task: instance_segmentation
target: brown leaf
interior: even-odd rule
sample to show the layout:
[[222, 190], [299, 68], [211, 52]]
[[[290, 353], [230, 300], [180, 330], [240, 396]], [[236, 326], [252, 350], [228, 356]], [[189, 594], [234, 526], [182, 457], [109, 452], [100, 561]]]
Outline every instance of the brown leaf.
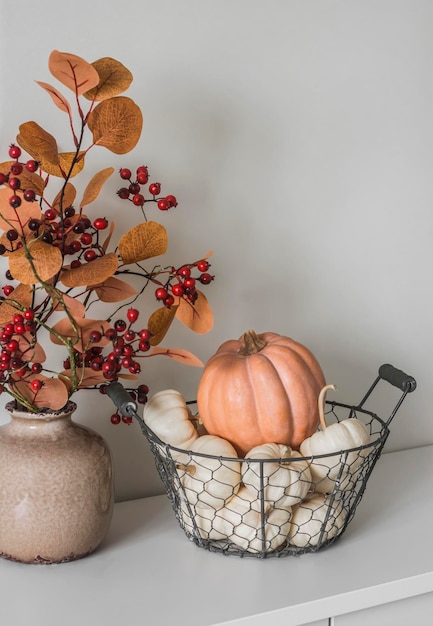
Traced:
[[33, 343], [35, 338], [28, 333], [26, 333], [17, 337], [19, 344], [19, 350], [22, 352], [21, 357], [23, 361], [30, 362], [35, 362], [42, 363], [46, 361], [46, 354], [41, 344], [37, 342]]
[[85, 152], [80, 152], [78, 158], [75, 152], [58, 153], [58, 165], [47, 160], [43, 159], [41, 164], [42, 168], [46, 173], [60, 178], [73, 177], [75, 176], [83, 170], [85, 162], [84, 156]]
[[95, 68], [89, 63], [80, 57], [73, 54], [58, 51], [54, 50], [50, 55], [48, 64], [51, 74], [67, 87], [73, 91], [76, 95], [80, 95], [99, 84], [99, 75]]
[[30, 307], [32, 302], [32, 289], [29, 285], [19, 284], [0, 306], [0, 325], [3, 325], [9, 322], [17, 311]]
[[61, 110], [69, 114], [70, 114], [71, 110], [69, 103], [65, 97], [54, 87], [47, 83], [39, 81], [35, 82], [42, 87], [50, 96], [56, 106]]
[[198, 291], [198, 297], [194, 305], [180, 298], [179, 306], [176, 312], [176, 317], [184, 324], [193, 331], [199, 334], [203, 334], [209, 332], [213, 327], [213, 313], [208, 302], [206, 297], [202, 292]]
[[93, 135], [93, 143], [105, 147], [115, 154], [124, 154], [132, 150], [135, 146], [140, 138], [143, 122], [142, 112], [132, 99], [122, 96], [118, 96], [103, 101], [95, 107], [89, 116], [88, 121], [88, 126]]
[[[24, 380], [17, 380], [12, 383], [12, 387], [35, 406], [41, 408], [48, 408], [54, 410], [62, 409], [68, 401], [68, 391], [64, 383], [57, 378], [49, 378], [42, 374], [32, 374]], [[44, 384], [36, 394], [32, 389], [30, 385], [33, 380], [39, 380]]]
[[[89, 341], [90, 333], [94, 330], [99, 330], [102, 334], [110, 327], [110, 324], [104, 320], [82, 319], [74, 319], [76, 329], [72, 324], [69, 318], [65, 317], [57, 322], [51, 329], [55, 332], [50, 334], [51, 341], [56, 344], [61, 345], [64, 343], [54, 333], [65, 339], [71, 339], [75, 349], [81, 352], [89, 348]], [[111, 342], [103, 335], [99, 342], [92, 342], [91, 346], [95, 347], [108, 345]]]
[[127, 90], [133, 79], [132, 73], [120, 62], [110, 57], [104, 57], [92, 63], [93, 67], [97, 70], [100, 79], [98, 86], [90, 90], [83, 94], [86, 99], [101, 101], [117, 95]]
[[80, 208], [93, 202], [98, 196], [101, 190], [107, 179], [111, 176], [114, 171], [114, 167], [108, 167], [100, 171], [92, 177], [85, 190], [83, 196], [83, 198], [80, 204]]
[[203, 362], [190, 352], [182, 349], [170, 348], [154, 347], [151, 352], [148, 353], [149, 356], [154, 356], [159, 355], [166, 356], [176, 361], [178, 361], [186, 365], [198, 367], [203, 367]]
[[[86, 310], [84, 304], [78, 299], [61, 292], [57, 289], [57, 293], [59, 294], [59, 298], [53, 298], [53, 311], [65, 312], [65, 306], [74, 319], [84, 318]], [[61, 297], [63, 301], [64, 305], [63, 307], [60, 301]]]
[[148, 321], [147, 327], [151, 334], [150, 343], [152, 346], [156, 346], [162, 341], [169, 329], [176, 314], [177, 306], [172, 306], [169, 308], [164, 306], [154, 311]]
[[46, 281], [53, 277], [62, 267], [63, 259], [60, 249], [38, 239], [36, 239], [27, 243], [27, 250], [23, 247], [9, 255], [9, 268], [14, 278], [24, 284], [31, 285], [41, 281]]
[[0, 188], [0, 230], [7, 231], [13, 228], [23, 237], [25, 233], [25, 228], [30, 219], [41, 219], [41, 210], [37, 202], [23, 202], [17, 210], [10, 206], [9, 199], [13, 193], [11, 189], [6, 187]]
[[110, 253], [84, 264], [79, 267], [62, 271], [61, 280], [64, 285], [69, 288], [81, 286], [89, 286], [98, 285], [114, 274], [118, 266], [118, 259], [116, 253]]
[[[103, 375], [102, 371], [95, 371], [87, 367], [84, 368], [78, 367], [76, 373], [77, 374], [79, 383], [78, 388], [92, 387], [99, 384], [107, 382]], [[73, 389], [74, 381], [74, 375], [72, 369], [62, 370], [59, 376], [69, 390]]]
[[76, 191], [75, 186], [68, 182], [66, 184], [59, 192], [56, 196], [52, 204], [53, 208], [60, 211], [72, 205], [74, 202], [76, 195]]
[[109, 245], [115, 227], [114, 222], [111, 222], [109, 226], [109, 231], [107, 236], [102, 244], [102, 248], [105, 253]]
[[125, 265], [133, 263], [166, 253], [168, 245], [168, 241], [166, 229], [160, 224], [156, 222], [149, 221], [137, 225], [122, 236], [119, 241], [119, 253]]
[[53, 166], [60, 164], [56, 139], [34, 121], [30, 121], [20, 125], [19, 128], [20, 133], [17, 137], [17, 141], [22, 148], [27, 152], [36, 160], [41, 162], [43, 168], [46, 172], [44, 165], [47, 163]]
[[110, 277], [102, 283], [93, 287], [100, 301], [107, 302], [119, 302], [130, 298], [137, 294], [136, 289], [126, 282], [113, 277]]

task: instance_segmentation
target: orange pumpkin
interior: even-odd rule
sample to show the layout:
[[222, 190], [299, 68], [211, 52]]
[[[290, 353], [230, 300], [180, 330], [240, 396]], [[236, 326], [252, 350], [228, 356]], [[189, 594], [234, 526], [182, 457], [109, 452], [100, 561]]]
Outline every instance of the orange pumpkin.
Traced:
[[208, 432], [226, 439], [232, 443], [242, 456], [254, 447], [266, 443], [280, 443], [298, 449], [303, 440], [316, 432], [319, 422], [318, 397], [321, 390], [326, 384], [323, 372], [316, 358], [306, 347], [290, 338], [271, 332], [257, 334], [253, 331], [248, 331], [238, 340], [231, 340], [224, 342], [206, 364], [198, 388], [197, 401], [199, 416]]

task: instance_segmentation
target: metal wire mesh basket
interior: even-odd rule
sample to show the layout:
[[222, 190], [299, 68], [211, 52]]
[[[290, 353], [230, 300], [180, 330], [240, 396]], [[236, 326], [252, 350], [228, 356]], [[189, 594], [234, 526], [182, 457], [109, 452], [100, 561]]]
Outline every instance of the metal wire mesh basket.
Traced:
[[[161, 441], [137, 414], [137, 407], [121, 384], [117, 382], [109, 384], [108, 394], [122, 413], [136, 418], [152, 450], [159, 475], [164, 484], [178, 522], [188, 538], [198, 546], [214, 552], [230, 555], [260, 557], [280, 557], [317, 551], [331, 544], [341, 536], [352, 519], [365, 490], [368, 479], [382, 451], [389, 434], [389, 426], [407, 394], [417, 388], [415, 379], [390, 365], [381, 365], [376, 378], [358, 405], [351, 405], [333, 401], [326, 401], [327, 423], [334, 423], [356, 418], [366, 426], [370, 437], [369, 444], [329, 454], [303, 457], [299, 454], [286, 458], [265, 458], [259, 459], [216, 456], [177, 448]], [[386, 381], [402, 392], [388, 418], [383, 419], [365, 407], [366, 402], [380, 381]]]

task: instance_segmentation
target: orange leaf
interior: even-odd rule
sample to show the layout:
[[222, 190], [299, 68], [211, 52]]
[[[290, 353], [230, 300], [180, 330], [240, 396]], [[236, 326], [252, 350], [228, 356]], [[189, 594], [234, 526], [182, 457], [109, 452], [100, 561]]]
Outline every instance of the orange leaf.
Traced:
[[58, 153], [58, 164], [52, 163], [48, 160], [42, 159], [41, 167], [46, 173], [60, 178], [73, 177], [75, 176], [83, 170], [85, 162], [84, 156], [84, 152], [79, 153], [78, 158], [75, 152]]
[[0, 306], [0, 325], [3, 325], [11, 320], [14, 314], [23, 309], [30, 307], [32, 302], [32, 288], [27, 285], [19, 284]]
[[97, 71], [100, 79], [98, 86], [83, 94], [85, 98], [99, 101], [107, 99], [117, 95], [127, 90], [133, 79], [132, 73], [122, 64], [118, 61], [109, 57], [104, 57], [92, 63], [92, 65]]
[[80, 57], [73, 54], [58, 51], [54, 50], [50, 55], [48, 64], [51, 74], [67, 87], [73, 91], [76, 95], [80, 95], [99, 84], [99, 75], [95, 68], [89, 63]]
[[206, 297], [202, 292], [198, 291], [198, 297], [196, 301], [193, 305], [183, 299], [180, 299], [179, 306], [176, 312], [176, 317], [190, 329], [199, 334], [203, 334], [209, 332], [213, 327], [213, 313], [208, 302]]
[[100, 301], [107, 302], [117, 302], [125, 300], [132, 297], [137, 293], [136, 289], [129, 284], [114, 277], [110, 277], [102, 283], [93, 287]]
[[61, 110], [69, 114], [71, 111], [69, 103], [65, 97], [54, 87], [49, 84], [44, 82], [36, 81], [36, 83], [42, 87], [50, 96], [56, 106]]
[[74, 319], [84, 318], [86, 310], [84, 304], [78, 299], [61, 292], [58, 289], [57, 291], [62, 299], [64, 304], [63, 307], [59, 299], [53, 297], [53, 311], [63, 312], [67, 309]]
[[[62, 409], [68, 401], [68, 391], [64, 383], [57, 378], [49, 378], [42, 374], [32, 374], [24, 380], [17, 380], [12, 383], [13, 388], [35, 406], [41, 409], [46, 408], [54, 410]], [[44, 384], [36, 394], [32, 389], [30, 383], [34, 380], [39, 380]]]
[[176, 314], [177, 306], [172, 306], [169, 308], [164, 306], [153, 312], [148, 321], [147, 327], [151, 334], [150, 344], [154, 346], [158, 345], [166, 335]]
[[103, 243], [102, 244], [102, 248], [105, 253], [107, 249], [111, 239], [112, 235], [114, 231], [114, 226], [115, 228], [114, 222], [111, 222], [109, 227], [109, 231], [107, 236]]
[[76, 191], [75, 187], [71, 183], [67, 182], [65, 186], [63, 187], [56, 196], [52, 204], [53, 208], [54, 208], [60, 211], [72, 205], [74, 202], [76, 195]]
[[[78, 388], [92, 387], [98, 384], [107, 382], [103, 375], [102, 371], [95, 371], [90, 368], [87, 367], [83, 368], [77, 368], [76, 372], [79, 382]], [[70, 391], [73, 387], [74, 379], [73, 373], [71, 369], [63, 370], [59, 375], [59, 376]]]
[[93, 202], [98, 196], [101, 190], [107, 179], [111, 176], [114, 171], [114, 167], [108, 167], [94, 175], [88, 184], [84, 192], [82, 202], [81, 200], [80, 208]]
[[15, 279], [25, 284], [31, 285], [42, 281], [46, 281], [53, 277], [62, 267], [63, 259], [60, 249], [38, 239], [34, 239], [27, 244], [27, 251], [24, 247], [17, 250], [9, 255], [9, 267], [11, 272]]
[[22, 352], [21, 357], [23, 361], [30, 362], [35, 362], [42, 363], [46, 361], [46, 354], [42, 346], [37, 342], [33, 343], [34, 339], [28, 332], [23, 335], [17, 336], [17, 339], [19, 343], [19, 350]]
[[49, 162], [52, 166], [60, 164], [56, 139], [41, 127], [35, 121], [30, 121], [20, 125], [19, 129], [20, 133], [17, 137], [17, 141], [22, 148], [27, 152], [36, 160], [41, 162], [43, 169], [45, 169], [44, 165]]
[[166, 229], [160, 224], [156, 222], [149, 221], [137, 225], [122, 236], [119, 241], [119, 253], [125, 265], [157, 256], [165, 253], [168, 246], [168, 241]]
[[93, 135], [93, 143], [105, 147], [115, 154], [124, 154], [132, 150], [135, 146], [140, 138], [143, 122], [142, 112], [132, 99], [122, 96], [118, 96], [101, 102], [95, 107], [89, 116], [88, 121], [88, 126]]
[[67, 287], [89, 286], [98, 285], [114, 274], [118, 266], [118, 259], [116, 253], [109, 253], [92, 261], [75, 268], [63, 271], [61, 275], [61, 282]]
[[180, 362], [186, 365], [198, 367], [203, 367], [203, 362], [190, 352], [182, 349], [170, 348], [154, 347], [150, 353], [147, 354], [150, 356], [154, 356], [159, 355], [166, 356], [172, 359]]
[[[82, 352], [90, 346], [89, 340], [90, 334], [93, 330], [98, 330], [103, 334], [110, 327], [110, 324], [104, 320], [82, 319], [74, 319], [76, 328], [74, 328], [70, 320], [66, 317], [58, 321], [52, 328], [53, 331], [65, 339], [69, 338], [73, 342], [74, 348]], [[91, 347], [106, 346], [111, 342], [103, 335], [99, 342], [92, 342]], [[62, 345], [62, 341], [52, 332], [49, 337], [54, 344]]]
[[41, 219], [41, 210], [37, 202], [23, 202], [17, 210], [9, 205], [9, 199], [13, 193], [11, 189], [5, 187], [0, 189], [0, 229], [6, 231], [14, 228], [22, 237], [25, 232], [25, 227], [31, 219]]

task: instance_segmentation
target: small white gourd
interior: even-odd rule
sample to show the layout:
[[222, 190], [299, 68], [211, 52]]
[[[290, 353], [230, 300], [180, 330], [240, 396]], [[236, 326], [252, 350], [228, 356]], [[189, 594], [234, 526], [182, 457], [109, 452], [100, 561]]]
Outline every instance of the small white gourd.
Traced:
[[344, 525], [346, 517], [341, 502], [334, 502], [331, 506], [331, 500], [332, 496], [320, 493], [315, 493], [292, 509], [291, 526], [289, 532], [289, 544], [301, 548], [308, 546], [317, 546], [319, 542], [323, 543], [339, 534]]
[[[149, 399], [144, 408], [143, 413], [143, 420], [161, 441], [175, 447], [180, 448], [185, 450], [189, 450], [193, 443], [199, 436], [194, 424], [192, 416], [184, 397], [181, 393], [173, 389], [168, 389], [157, 392]], [[172, 456], [177, 459], [180, 455], [173, 451]]]
[[220, 437], [213, 435], [203, 435], [194, 441], [191, 445], [189, 454], [183, 456], [183, 462], [177, 464], [177, 470], [187, 498], [192, 505], [206, 505], [219, 510], [240, 488], [241, 478], [240, 472], [241, 464], [237, 457], [237, 453], [231, 443]]
[[338, 480], [338, 489], [343, 491], [353, 485], [358, 470], [369, 450], [368, 448], [344, 453], [353, 448], [357, 448], [370, 444], [370, 435], [366, 426], [356, 418], [349, 418], [327, 426], [324, 414], [324, 405], [326, 393], [329, 389], [335, 389], [335, 385], [326, 385], [320, 392], [318, 401], [321, 429], [303, 441], [300, 447], [301, 454], [305, 457], [316, 457], [320, 455], [330, 455], [322, 458], [313, 458], [310, 465], [312, 480], [315, 485], [315, 490], [322, 493], [331, 493], [334, 489]]
[[[302, 458], [300, 453], [283, 444], [268, 443], [257, 446], [248, 452], [242, 465], [242, 481], [255, 498], [263, 497], [265, 503], [280, 507], [290, 507], [298, 503], [305, 498], [312, 486], [312, 479], [308, 461]], [[260, 491], [263, 483], [263, 493]]]
[[255, 553], [263, 551], [267, 552], [274, 551], [286, 541], [291, 527], [291, 508], [274, 508], [270, 506], [264, 512], [264, 523], [262, 528], [261, 502], [243, 485], [238, 493], [231, 498], [221, 510], [217, 511], [212, 522], [212, 532], [217, 536], [226, 537], [228, 541], [248, 552]]

